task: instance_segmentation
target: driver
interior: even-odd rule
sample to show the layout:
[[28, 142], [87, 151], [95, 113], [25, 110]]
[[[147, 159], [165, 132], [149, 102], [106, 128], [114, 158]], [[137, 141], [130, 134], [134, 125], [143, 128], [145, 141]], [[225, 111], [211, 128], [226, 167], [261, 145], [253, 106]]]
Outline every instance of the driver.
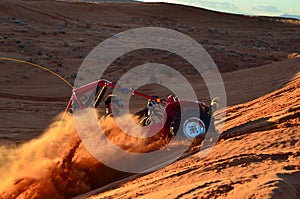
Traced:
[[169, 95], [167, 98], [167, 103], [171, 103], [177, 101], [179, 101], [178, 97], [174, 95]]
[[110, 116], [112, 116], [112, 114], [116, 116], [120, 115], [121, 109], [123, 106], [123, 102], [121, 98], [116, 95], [110, 94], [112, 95], [107, 96], [107, 98], [105, 100], [105, 117]]

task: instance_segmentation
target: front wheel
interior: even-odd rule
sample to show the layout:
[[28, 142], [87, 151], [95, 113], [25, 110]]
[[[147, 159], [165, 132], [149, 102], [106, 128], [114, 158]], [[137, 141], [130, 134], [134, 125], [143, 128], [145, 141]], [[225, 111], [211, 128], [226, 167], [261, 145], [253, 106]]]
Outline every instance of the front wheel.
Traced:
[[195, 138], [201, 135], [201, 134], [205, 134], [206, 130], [205, 124], [204, 123], [200, 118], [194, 117], [188, 117], [184, 122], [183, 127], [183, 131], [184, 135], [188, 138]]
[[[204, 112], [200, 110], [187, 110], [183, 112], [183, 118], [181, 118], [181, 112], [179, 111], [176, 113], [171, 123], [170, 130], [172, 137], [185, 138], [192, 139], [203, 136], [207, 132], [208, 126], [210, 122], [210, 117], [206, 117]], [[182, 123], [181, 119], [183, 119]]]

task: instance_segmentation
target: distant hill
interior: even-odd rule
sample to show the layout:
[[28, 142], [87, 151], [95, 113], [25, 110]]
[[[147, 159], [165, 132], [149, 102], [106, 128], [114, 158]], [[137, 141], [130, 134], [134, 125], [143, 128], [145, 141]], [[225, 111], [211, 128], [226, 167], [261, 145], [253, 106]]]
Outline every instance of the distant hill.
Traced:
[[113, 2], [135, 2], [135, 0], [79, 0], [77, 1], [88, 2], [106, 2], [104, 3]]
[[300, 20], [300, 15], [292, 15], [288, 14], [284, 14], [282, 15], [281, 16], [281, 17], [288, 18], [292, 18]]
[[135, 0], [60, 0], [62, 1], [73, 2], [71, 1], [76, 2], [95, 2], [110, 3], [123, 3], [138, 2]]

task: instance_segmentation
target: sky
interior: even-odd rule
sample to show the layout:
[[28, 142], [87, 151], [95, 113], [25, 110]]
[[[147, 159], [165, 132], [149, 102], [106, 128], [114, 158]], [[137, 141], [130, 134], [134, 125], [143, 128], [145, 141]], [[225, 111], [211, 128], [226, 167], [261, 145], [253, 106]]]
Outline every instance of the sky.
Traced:
[[252, 15], [278, 16], [285, 14], [296, 15], [300, 15], [300, 0], [211, 0], [213, 1], [205, 0], [140, 0], [138, 1], [151, 2], [165, 2], [181, 4], [188, 5], [205, 8], [224, 12], [241, 14]]

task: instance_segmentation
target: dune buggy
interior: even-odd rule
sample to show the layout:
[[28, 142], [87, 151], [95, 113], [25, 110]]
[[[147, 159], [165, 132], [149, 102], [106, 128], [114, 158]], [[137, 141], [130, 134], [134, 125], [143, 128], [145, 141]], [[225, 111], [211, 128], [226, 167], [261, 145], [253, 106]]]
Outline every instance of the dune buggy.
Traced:
[[131, 93], [129, 94], [142, 97], [148, 100], [147, 107], [135, 114], [141, 119], [139, 124], [148, 129], [148, 132], [159, 132], [158, 134], [169, 138], [178, 135], [185, 138], [195, 138], [200, 136], [204, 137], [208, 130], [210, 125], [213, 125], [212, 118], [212, 112], [211, 107], [201, 102], [188, 100], [181, 100], [174, 96], [170, 96], [166, 99], [161, 99], [160, 97], [148, 95], [130, 88], [124, 88], [119, 85], [103, 79], [99, 80], [75, 89], [74, 89], [71, 97], [66, 109], [66, 112], [71, 114], [75, 111], [89, 107], [98, 108], [107, 94], [108, 88], [117, 89], [124, 93]]

